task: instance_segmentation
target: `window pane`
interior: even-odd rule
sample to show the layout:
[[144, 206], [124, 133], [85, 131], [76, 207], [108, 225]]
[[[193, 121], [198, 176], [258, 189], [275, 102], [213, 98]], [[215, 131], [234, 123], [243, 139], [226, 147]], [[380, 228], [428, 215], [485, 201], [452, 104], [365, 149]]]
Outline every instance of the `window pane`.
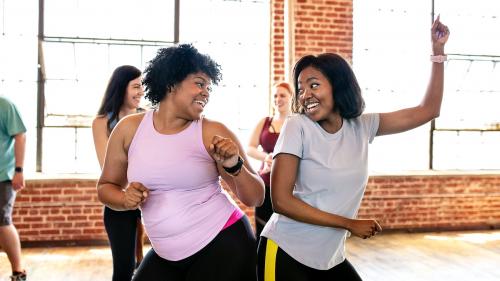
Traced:
[[128, 39], [143, 40], [173, 41], [174, 25], [174, 0], [144, 0], [140, 1], [132, 0], [108, 0], [104, 1], [94, 0], [45, 0], [45, 35], [53, 37], [70, 37]]
[[27, 174], [35, 172], [36, 144], [37, 84], [36, 85], [37, 76], [37, 30], [38, 8], [37, 1], [0, 1], [0, 95], [6, 97], [15, 103], [23, 119], [27, 130], [26, 135], [27, 140], [24, 167]]
[[436, 169], [459, 169], [463, 170], [482, 169], [500, 169], [500, 139], [500, 132], [460, 132], [435, 132], [434, 144], [435, 150], [434, 154], [435, 158], [434, 165]]
[[[419, 104], [425, 92], [430, 71], [430, 64], [428, 60], [430, 44], [428, 31], [430, 26], [430, 4], [425, 1], [379, 1], [355, 0], [354, 9], [353, 67], [364, 96], [367, 106], [366, 112], [387, 112]], [[428, 168], [429, 150], [429, 125], [401, 134], [380, 137], [376, 138], [370, 148], [370, 170], [377, 171], [423, 170]]]
[[0, 31], [1, 35], [14, 36], [22, 35], [26, 37], [32, 37], [37, 35], [38, 29], [37, 30], [38, 22], [38, 1], [17, 1], [13, 0], [9, 1], [0, 1]]
[[209, 1], [186, 0], [181, 2], [180, 31], [181, 42], [193, 42], [200, 52], [208, 54], [222, 66], [223, 81], [215, 88], [205, 111], [207, 117], [223, 122], [237, 134], [244, 146], [248, 143], [249, 134], [260, 119], [269, 114], [269, 23], [270, 5], [269, 1], [225, 1], [221, 0]]
[[500, 3], [496, 0], [459, 1], [449, 0], [437, 0], [435, 3], [435, 10], [436, 14], [440, 13], [442, 18], [450, 27], [452, 39], [446, 44], [446, 50], [448, 53], [471, 54], [496, 55], [500, 55], [500, 37], [492, 34], [497, 34], [500, 29], [500, 19], [498, 13], [500, 10]]
[[44, 173], [75, 173], [77, 169], [76, 168], [75, 149], [76, 145], [75, 141], [76, 129], [72, 128], [44, 128], [43, 133], [43, 155], [42, 164]]

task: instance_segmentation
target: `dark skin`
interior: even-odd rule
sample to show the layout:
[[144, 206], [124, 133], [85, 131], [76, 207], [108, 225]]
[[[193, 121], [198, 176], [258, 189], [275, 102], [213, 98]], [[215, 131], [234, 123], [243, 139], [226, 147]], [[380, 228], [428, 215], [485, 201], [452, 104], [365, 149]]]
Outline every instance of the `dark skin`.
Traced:
[[[345, 229], [349, 231], [355, 236], [366, 239], [372, 237], [383, 229], [375, 219], [352, 219], [322, 211], [293, 196], [293, 192], [297, 176], [300, 159], [294, 155], [282, 153], [275, 157], [272, 168], [271, 179], [271, 195], [274, 211], [295, 220], [315, 225]], [[332, 95], [334, 88], [319, 69], [309, 66], [302, 70], [298, 78], [299, 94], [298, 98], [308, 117], [319, 124], [326, 132], [333, 133], [338, 131], [343, 125], [343, 120], [338, 112], [334, 111], [335, 103]], [[426, 92], [421, 103], [417, 106], [387, 113], [381, 113], [377, 135], [393, 134], [406, 131], [419, 126], [439, 116], [440, 109], [443, 93], [444, 67], [442, 63], [432, 63], [431, 78]], [[431, 33], [433, 55], [444, 55], [444, 46], [449, 36], [449, 28], [442, 24], [438, 17], [432, 26]]]

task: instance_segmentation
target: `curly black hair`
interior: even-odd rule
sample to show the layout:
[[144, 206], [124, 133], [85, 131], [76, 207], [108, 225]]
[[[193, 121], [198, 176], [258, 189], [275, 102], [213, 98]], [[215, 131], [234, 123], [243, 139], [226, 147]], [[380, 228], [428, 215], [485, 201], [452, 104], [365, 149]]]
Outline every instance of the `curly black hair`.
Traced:
[[346, 119], [356, 118], [362, 114], [365, 107], [365, 103], [361, 94], [361, 90], [355, 75], [347, 61], [338, 54], [328, 53], [324, 53], [316, 56], [308, 55], [303, 57], [295, 64], [294, 71], [294, 77], [295, 95], [292, 104], [292, 111], [296, 113], [305, 113], [298, 100], [299, 95], [298, 88], [298, 77], [305, 68], [310, 66], [315, 68], [321, 72], [329, 81], [333, 89], [334, 111], [338, 111], [341, 116]]
[[199, 53], [197, 49], [190, 44], [180, 44], [180, 45], [159, 49], [156, 56], [152, 59], [144, 72], [143, 84], [145, 87], [146, 97], [153, 105], [157, 104], [164, 99], [167, 94], [177, 85], [183, 81], [188, 75], [199, 72], [203, 72], [211, 79], [213, 84], [217, 85], [222, 78], [221, 69], [220, 65], [218, 64], [207, 55]]

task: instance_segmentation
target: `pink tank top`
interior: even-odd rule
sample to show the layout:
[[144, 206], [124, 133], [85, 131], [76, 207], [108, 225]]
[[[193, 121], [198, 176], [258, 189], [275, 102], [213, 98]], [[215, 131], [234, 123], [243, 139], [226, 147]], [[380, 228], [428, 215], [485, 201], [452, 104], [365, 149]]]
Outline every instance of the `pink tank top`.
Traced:
[[233, 201], [221, 187], [215, 162], [207, 152], [202, 140], [202, 120], [193, 121], [187, 128], [177, 134], [169, 135], [164, 135], [157, 132], [153, 125], [153, 111], [147, 111], [130, 145], [128, 153], [128, 167], [127, 176], [129, 182], [140, 182], [150, 190], [149, 197], [141, 207], [143, 220], [147, 234], [156, 253], [162, 258], [173, 261], [181, 260], [192, 255], [200, 250], [215, 238], [235, 211], [241, 212]]

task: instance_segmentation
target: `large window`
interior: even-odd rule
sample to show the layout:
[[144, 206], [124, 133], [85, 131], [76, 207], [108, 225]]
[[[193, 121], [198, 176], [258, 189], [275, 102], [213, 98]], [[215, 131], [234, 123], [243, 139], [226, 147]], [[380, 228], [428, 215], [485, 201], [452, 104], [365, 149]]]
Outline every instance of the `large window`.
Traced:
[[[201, 52], [210, 54], [223, 68], [223, 82], [214, 91], [206, 111], [206, 117], [223, 121], [240, 136], [241, 141], [246, 143], [248, 132], [260, 116], [267, 115], [269, 90], [269, 1], [177, 0], [149, 0], [145, 1], [117, 0], [102, 1], [92, 0], [65, 0], [25, 1], [6, 0], [0, 1], [2, 34], [0, 45], [0, 94], [6, 95], [18, 104], [29, 126], [28, 139], [29, 148], [26, 157], [28, 171], [40, 170], [46, 173], [94, 173], [99, 171], [99, 166], [95, 155], [90, 125], [96, 113], [110, 75], [117, 66], [127, 64], [143, 69], [159, 48], [180, 42], [193, 43]], [[37, 96], [43, 97], [41, 104], [41, 115], [37, 120]], [[43, 5], [39, 19], [39, 1]], [[37, 45], [37, 34], [41, 40]], [[37, 141], [37, 123], [39, 127]]]
[[0, 2], [0, 95], [5, 96], [15, 103], [20, 111], [27, 128], [27, 146], [25, 168], [28, 171], [35, 171], [36, 140], [37, 107], [37, 22], [38, 8], [35, 1], [25, 1], [5, 0]]
[[429, 35], [432, 11], [436, 14], [441, 14], [441, 19], [451, 28], [451, 36], [446, 48], [450, 60], [445, 65], [445, 91], [441, 115], [435, 122], [405, 133], [377, 138], [371, 150], [370, 160], [372, 169], [379, 171], [424, 170], [431, 168], [441, 170], [460, 169], [500, 169], [500, 119], [497, 108], [500, 103], [500, 37], [491, 35], [497, 33], [500, 28], [499, 10], [500, 6], [495, 0], [483, 0], [472, 3], [468, 1], [380, 1], [354, 0], [354, 37], [353, 64], [367, 102], [367, 111], [380, 112], [396, 110], [404, 107], [417, 105], [424, 95], [430, 74], [431, 65], [429, 58], [431, 49]]

